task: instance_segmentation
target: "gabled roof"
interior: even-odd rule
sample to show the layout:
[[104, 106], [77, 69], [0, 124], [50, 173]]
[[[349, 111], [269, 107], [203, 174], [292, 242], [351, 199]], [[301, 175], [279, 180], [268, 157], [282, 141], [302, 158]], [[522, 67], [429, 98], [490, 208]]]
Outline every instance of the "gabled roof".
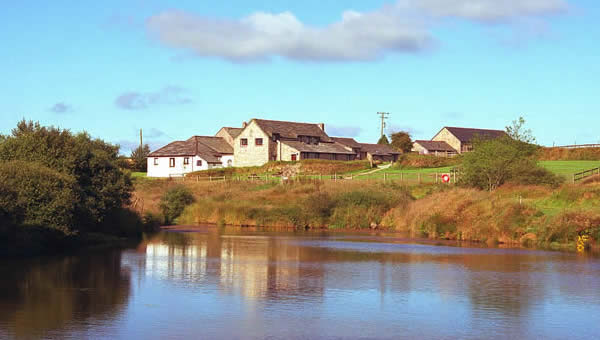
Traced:
[[396, 149], [389, 145], [379, 144], [370, 144], [360, 143], [360, 144], [362, 151], [369, 153], [373, 155], [378, 155], [382, 156], [393, 155], [401, 154], [402, 153], [396, 150]]
[[357, 141], [352, 138], [340, 137], [331, 137], [332, 140], [338, 143], [351, 148], [359, 148], [362, 146]]
[[341, 145], [336, 143], [326, 143], [312, 144], [308, 144], [298, 141], [282, 141], [281, 143], [289, 146], [301, 152], [319, 153], [332, 154], [339, 154], [354, 155], [354, 152], [348, 150]]
[[224, 127], [220, 130], [223, 130], [227, 132], [231, 137], [235, 139], [241, 133], [243, 129], [243, 128], [225, 127]]
[[163, 147], [149, 154], [149, 157], [183, 157], [187, 156], [192, 157], [197, 155], [209, 163], [221, 163], [219, 157], [224, 154], [232, 154], [233, 152], [232, 147], [220, 137], [195, 136], [185, 141], [177, 141], [170, 143]]
[[205, 136], [192, 136], [189, 140], [195, 139], [201, 144], [205, 145], [216, 152], [222, 154], [233, 154], [233, 149], [231, 145], [223, 138], [219, 137]]
[[484, 139], [493, 139], [507, 136], [506, 132], [502, 130], [476, 129], [471, 128], [449, 127], [443, 127], [446, 129], [462, 142], [470, 142], [476, 137]]
[[258, 119], [252, 119], [261, 129], [271, 137], [274, 134], [278, 134], [285, 139], [296, 139], [300, 136], [306, 136], [319, 137], [322, 142], [332, 142], [328, 135], [320, 128], [318, 124], [281, 121]]
[[417, 143], [427, 150], [430, 151], [457, 152], [457, 151], [444, 141], [437, 141], [421, 140], [417, 140], [413, 143]]

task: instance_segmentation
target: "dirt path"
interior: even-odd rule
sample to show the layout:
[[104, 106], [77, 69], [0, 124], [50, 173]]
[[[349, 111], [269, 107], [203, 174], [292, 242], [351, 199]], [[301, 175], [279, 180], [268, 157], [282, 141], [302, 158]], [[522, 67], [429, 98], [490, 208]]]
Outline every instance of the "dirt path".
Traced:
[[387, 164], [382, 166], [378, 166], [377, 168], [370, 171], [354, 175], [352, 176], [355, 177], [369, 175], [389, 168], [393, 165], [390, 163]]

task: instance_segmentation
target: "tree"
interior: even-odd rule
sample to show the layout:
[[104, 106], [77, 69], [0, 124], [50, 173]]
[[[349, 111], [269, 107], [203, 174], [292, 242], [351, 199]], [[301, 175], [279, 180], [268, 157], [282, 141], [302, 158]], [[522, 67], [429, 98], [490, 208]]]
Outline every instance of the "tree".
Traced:
[[[57, 230], [69, 235], [75, 225], [74, 218], [76, 211], [76, 185], [73, 176], [58, 172], [42, 165], [33, 162], [15, 161], [0, 163], [0, 183], [10, 189], [2, 195], [5, 199], [0, 198], [0, 215], [9, 215], [12, 223], [16, 225], [43, 227]], [[12, 197], [11, 201], [6, 200]]]
[[474, 146], [474, 151], [467, 153], [463, 156], [461, 181], [466, 185], [491, 191], [510, 181], [522, 184], [546, 184], [555, 185], [560, 183], [561, 179], [547, 170], [538, 166], [535, 156], [537, 150], [537, 146], [507, 137], [493, 139], [486, 139], [475, 141]]
[[79, 230], [93, 230], [100, 225], [106, 216], [119, 209], [129, 201], [132, 189], [131, 179], [119, 169], [117, 162], [118, 158], [118, 147], [97, 139], [92, 139], [86, 132], [73, 134], [69, 131], [53, 127], [44, 127], [36, 122], [22, 120], [12, 132], [0, 144], [0, 161], [5, 162], [13, 161], [34, 162], [36, 166], [48, 168], [53, 171], [73, 178], [75, 195], [72, 200], [75, 205], [74, 221], [73, 225]]
[[525, 123], [526, 123], [525, 119], [521, 116], [516, 120], [512, 121], [511, 125], [506, 127], [506, 132], [509, 136], [515, 140], [526, 143], [531, 144], [535, 144], [536, 140], [532, 133], [532, 129], [525, 129]]
[[177, 186], [168, 190], [161, 198], [160, 204], [160, 208], [162, 211], [165, 219], [165, 223], [168, 224], [172, 223], [175, 219], [179, 217], [187, 205], [192, 204], [195, 200], [194, 196], [189, 190], [189, 189], [183, 186]]
[[150, 153], [150, 149], [148, 144], [144, 144], [143, 147], [141, 146], [135, 149], [131, 153], [131, 159], [133, 163], [132, 168], [135, 170], [142, 172], [147, 172], [147, 158]]
[[400, 131], [391, 134], [391, 145], [398, 150], [404, 152], [402, 153], [407, 153], [411, 151], [413, 146], [413, 143], [409, 132], [404, 131]]
[[388, 136], [382, 135], [380, 139], [378, 140], [377, 144], [384, 145], [389, 145], [390, 143], [387, 137]]

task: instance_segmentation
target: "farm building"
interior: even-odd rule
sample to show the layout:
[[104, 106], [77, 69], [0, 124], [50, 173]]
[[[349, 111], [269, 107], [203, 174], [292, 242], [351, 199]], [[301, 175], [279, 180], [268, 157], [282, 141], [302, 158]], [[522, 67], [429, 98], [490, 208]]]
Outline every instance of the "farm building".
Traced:
[[315, 124], [257, 119], [253, 119], [244, 125], [243, 129], [234, 140], [234, 151], [236, 166], [260, 166], [270, 161], [294, 161], [306, 159], [321, 159], [346, 161], [355, 159], [356, 154], [337, 143], [326, 134], [324, 124]]
[[414, 140], [412, 151], [421, 154], [438, 156], [447, 157], [451, 157], [457, 155], [457, 151], [444, 141]]
[[366, 155], [366, 159], [373, 161], [392, 162], [397, 162], [398, 158], [401, 153], [393, 147], [389, 145], [377, 144], [370, 144], [360, 143], [361, 149]]
[[214, 168], [227, 167], [234, 166], [233, 148], [225, 139], [220, 137], [200, 136], [194, 136], [185, 141], [175, 141], [149, 154], [147, 161], [148, 168], [147, 177], [166, 177], [183, 176], [187, 173]]
[[338, 137], [332, 137], [333, 140], [337, 143], [343, 146], [348, 150], [354, 152], [356, 155], [355, 159], [360, 160], [367, 159], [367, 157], [366, 152], [362, 150], [362, 145], [352, 138]]
[[449, 127], [443, 127], [432, 139], [432, 141], [445, 142], [458, 153], [462, 153], [472, 151], [473, 147], [473, 143], [477, 138], [484, 139], [493, 139], [507, 136], [506, 132], [502, 130], [475, 129], [471, 128]]

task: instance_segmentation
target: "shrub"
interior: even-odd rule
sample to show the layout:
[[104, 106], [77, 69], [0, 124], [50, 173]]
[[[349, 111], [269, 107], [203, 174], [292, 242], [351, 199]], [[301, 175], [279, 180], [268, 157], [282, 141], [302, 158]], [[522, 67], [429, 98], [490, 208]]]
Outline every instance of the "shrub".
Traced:
[[27, 122], [22, 120], [13, 131], [11, 136], [5, 137], [0, 145], [0, 161], [23, 161], [37, 163], [32, 168], [40, 167], [48, 168], [55, 172], [63, 174], [74, 179], [75, 184], [72, 188], [75, 194], [71, 201], [76, 205], [75, 224], [81, 229], [94, 230], [110, 212], [128, 203], [132, 189], [130, 177], [119, 169], [118, 154], [118, 147], [97, 139], [93, 139], [86, 133], [73, 134], [69, 131], [51, 127], [42, 127], [39, 123]]
[[195, 202], [194, 196], [188, 188], [184, 186], [177, 186], [170, 189], [162, 196], [160, 204], [160, 208], [162, 212], [165, 219], [165, 223], [169, 224], [175, 221], [175, 219], [179, 217], [185, 208], [187, 206]]
[[72, 233], [75, 229], [76, 201], [77, 203], [76, 186], [74, 178], [33, 162], [11, 161], [0, 165], [0, 185], [11, 190], [7, 191], [3, 190], [1, 197], [2, 203], [0, 211], [4, 218], [16, 224], [21, 224], [25, 226], [35, 226], [46, 227], [59, 230], [66, 234]]
[[407, 153], [400, 156], [397, 162], [393, 167], [401, 169], [410, 168], [435, 168], [453, 166], [459, 165], [461, 162], [461, 157], [457, 156], [452, 158], [443, 157], [439, 157], [431, 155], [422, 155], [414, 153]]

